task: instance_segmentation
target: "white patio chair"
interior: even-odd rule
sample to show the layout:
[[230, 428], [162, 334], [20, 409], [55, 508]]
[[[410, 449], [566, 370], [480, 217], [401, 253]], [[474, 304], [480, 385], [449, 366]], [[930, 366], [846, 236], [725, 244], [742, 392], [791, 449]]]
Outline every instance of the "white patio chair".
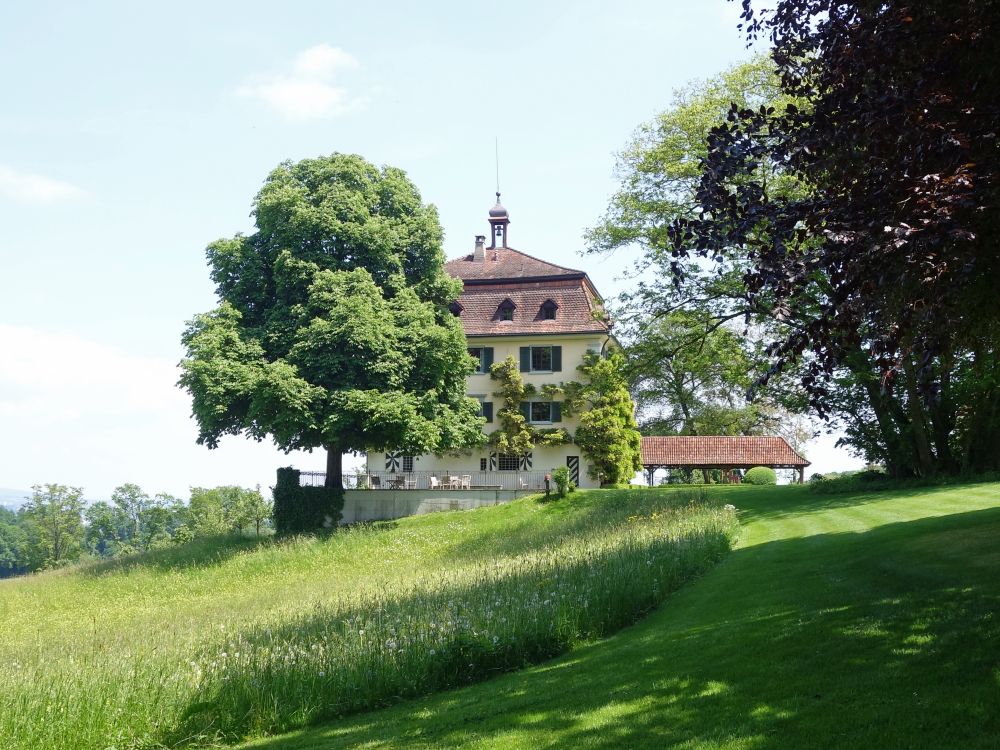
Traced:
[[471, 489], [471, 475], [461, 475], [461, 480], [460, 489]]
[[439, 479], [435, 476], [431, 476], [429, 480], [430, 482], [430, 490], [436, 490], [441, 488], [441, 484]]

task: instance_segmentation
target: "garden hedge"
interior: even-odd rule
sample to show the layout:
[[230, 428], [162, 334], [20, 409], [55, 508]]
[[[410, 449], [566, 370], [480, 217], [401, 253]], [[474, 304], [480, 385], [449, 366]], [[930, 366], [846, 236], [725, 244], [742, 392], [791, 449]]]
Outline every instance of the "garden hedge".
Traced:
[[766, 467], [753, 467], [747, 471], [743, 479], [743, 482], [754, 485], [775, 485], [777, 481], [776, 473], [773, 469]]
[[341, 517], [344, 501], [344, 489], [322, 487], [300, 486], [300, 471], [290, 467], [278, 468], [276, 485], [273, 490], [274, 500], [273, 516], [276, 533], [282, 535], [313, 532], [336, 529]]

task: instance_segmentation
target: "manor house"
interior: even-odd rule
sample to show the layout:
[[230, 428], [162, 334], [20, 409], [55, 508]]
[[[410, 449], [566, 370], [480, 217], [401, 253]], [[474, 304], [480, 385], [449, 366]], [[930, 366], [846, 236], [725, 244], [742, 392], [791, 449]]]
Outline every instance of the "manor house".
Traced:
[[[472, 253], [446, 263], [447, 272], [463, 281], [464, 289], [451, 311], [461, 319], [471, 355], [479, 364], [467, 380], [467, 393], [480, 401], [487, 434], [499, 429], [496, 413], [504, 404], [494, 394], [500, 384], [490, 377], [490, 366], [512, 355], [526, 385], [534, 386], [534, 394], [520, 404], [521, 413], [532, 428], [540, 432], [562, 428], [572, 437], [579, 422], [563, 414], [560, 397], [542, 398], [543, 387], [579, 379], [577, 368], [587, 352], [602, 354], [616, 344], [600, 295], [585, 272], [559, 266], [508, 247], [509, 215], [498, 199], [489, 213], [490, 243], [487, 247], [485, 236], [477, 236]], [[462, 454], [408, 456], [397, 453], [370, 452], [367, 457], [367, 472], [376, 487], [407, 489], [540, 489], [554, 468], [567, 465], [573, 481], [580, 487], [598, 487], [598, 482], [588, 476], [586, 459], [572, 441], [559, 445], [535, 445], [532, 450], [520, 455], [501, 455], [489, 444], [480, 450]]]

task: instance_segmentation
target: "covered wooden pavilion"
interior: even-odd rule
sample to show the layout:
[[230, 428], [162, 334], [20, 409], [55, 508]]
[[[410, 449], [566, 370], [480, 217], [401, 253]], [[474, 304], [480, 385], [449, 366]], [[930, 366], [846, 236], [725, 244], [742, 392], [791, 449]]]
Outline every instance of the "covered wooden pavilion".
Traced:
[[811, 464], [794, 450], [784, 438], [775, 436], [643, 436], [641, 447], [642, 465], [651, 487], [655, 471], [659, 469], [720, 469], [726, 477], [736, 469], [744, 470], [759, 466], [775, 469], [797, 469], [799, 484], [804, 481], [804, 469]]

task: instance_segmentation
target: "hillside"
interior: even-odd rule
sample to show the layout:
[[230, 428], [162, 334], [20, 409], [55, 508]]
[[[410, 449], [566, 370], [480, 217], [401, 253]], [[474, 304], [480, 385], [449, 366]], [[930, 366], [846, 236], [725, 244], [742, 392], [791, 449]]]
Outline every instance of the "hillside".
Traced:
[[0, 672], [0, 745], [6, 750], [50, 749], [94, 750], [224, 742], [265, 735], [479, 681], [547, 659], [633, 623], [727, 554], [738, 531], [735, 511], [692, 490], [662, 492], [632, 491], [578, 492], [563, 501], [532, 498], [470, 512], [448, 512], [346, 530], [325, 537], [286, 540], [212, 539], [117, 561], [85, 565], [0, 583], [0, 662], [10, 667]]
[[314, 750], [345, 747], [602, 748], [792, 748], [821, 747], [998, 748], [1000, 739], [1000, 484], [818, 498], [803, 488], [715, 488], [738, 507], [744, 527], [739, 548], [711, 572], [675, 595], [667, 605], [630, 629], [543, 665], [478, 685], [247, 746], [262, 750]]

